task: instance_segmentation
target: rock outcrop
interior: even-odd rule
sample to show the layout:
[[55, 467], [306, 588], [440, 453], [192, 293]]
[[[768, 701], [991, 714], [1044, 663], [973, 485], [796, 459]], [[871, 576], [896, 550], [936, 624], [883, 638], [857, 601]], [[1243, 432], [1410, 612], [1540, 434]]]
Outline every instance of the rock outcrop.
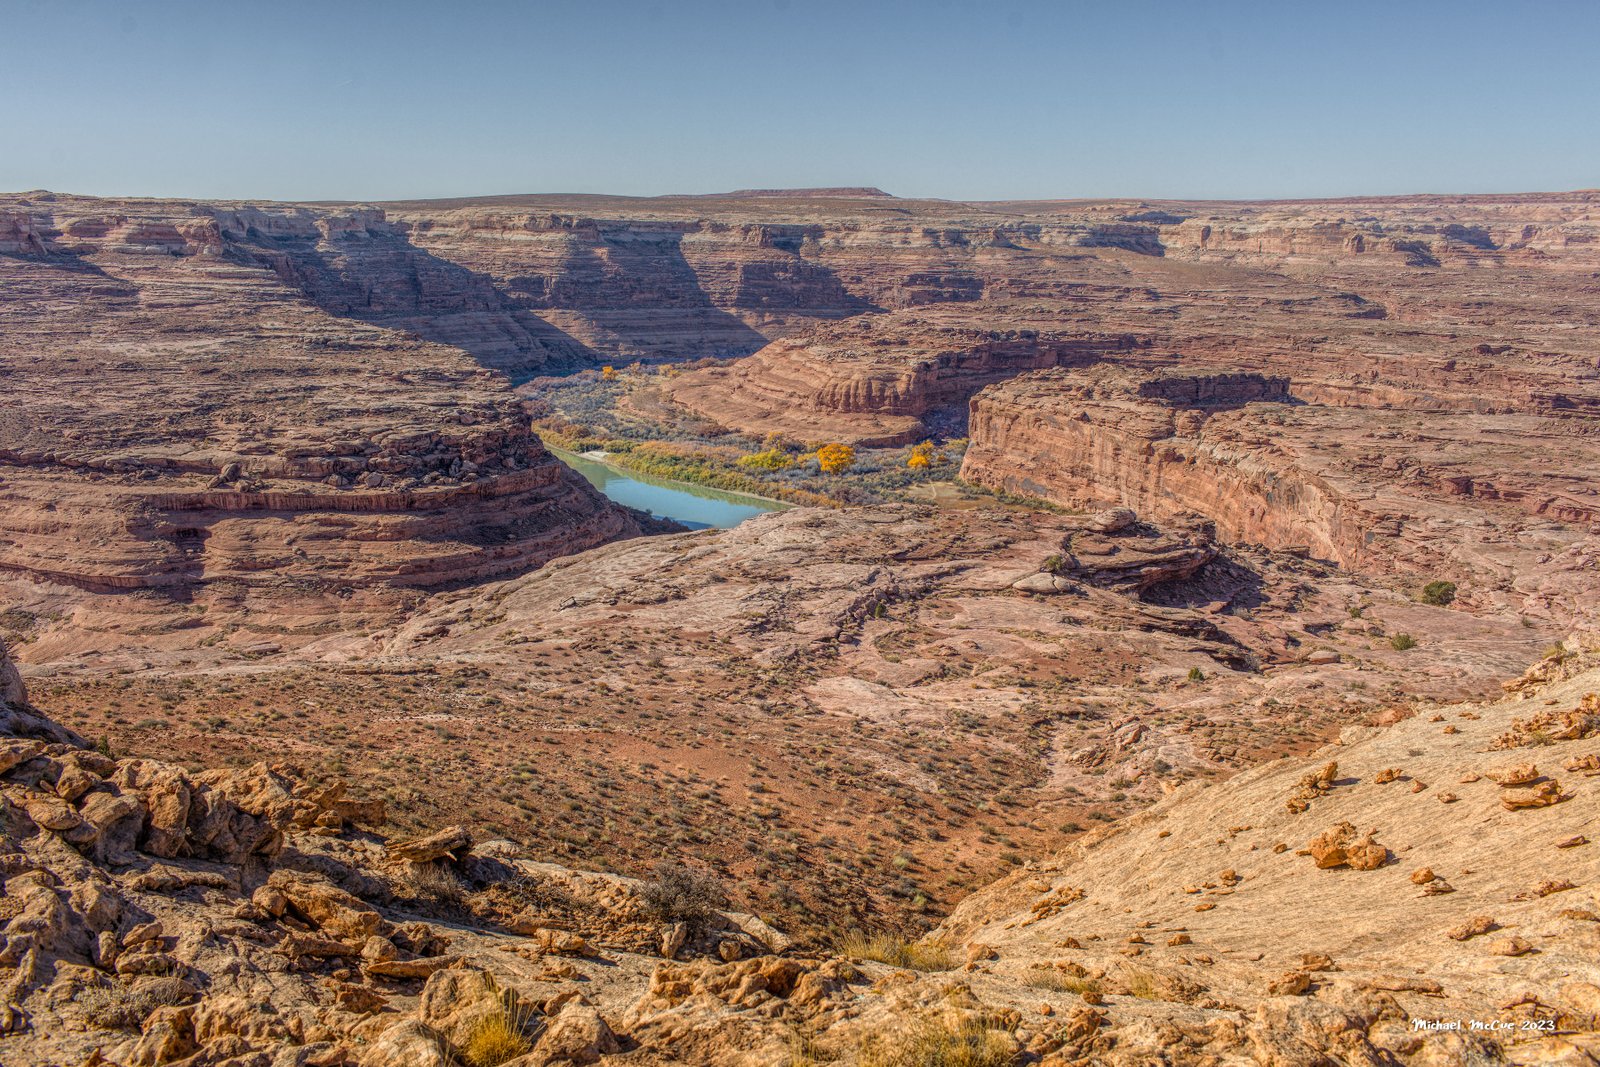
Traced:
[[[1586, 489], [1569, 500], [1559, 487], [1568, 480], [1546, 462], [1558, 432], [1533, 415], [1475, 419], [1467, 412], [1408, 410], [1398, 421], [1345, 395], [1331, 397], [1290, 377], [1223, 371], [1140, 371], [1103, 366], [1028, 374], [982, 392], [971, 402], [971, 442], [961, 472], [967, 480], [1076, 507], [1126, 505], [1160, 520], [1198, 513], [1213, 523], [1221, 539], [1304, 551], [1368, 573], [1470, 578], [1481, 608], [1502, 607], [1573, 623], [1593, 616], [1587, 598], [1596, 546]], [[1589, 438], [1579, 435], [1569, 449], [1586, 455]]]
[[[1032, 864], [965, 901], [934, 936], [969, 958], [973, 989], [1025, 1014], [1072, 1017], [1093, 1006], [1094, 1023], [1057, 1033], [1044, 1062], [1202, 1062], [1233, 1042], [1254, 1062], [1364, 1061], [1369, 1062], [1587, 1062], [1599, 1052], [1596, 890], [1600, 867], [1591, 845], [1567, 845], [1592, 817], [1583, 800], [1592, 778], [1554, 805], [1511, 811], [1500, 804], [1484, 749], [1533, 703], [1580, 706], [1600, 681], [1593, 652], [1547, 661], [1547, 678], [1498, 703], [1437, 707], [1384, 729], [1351, 729], [1325, 753], [1263, 765], [1221, 784], [1188, 786], [1137, 817], [1097, 832], [1054, 858]], [[1308, 812], [1282, 803], [1331, 756], [1336, 777]], [[1592, 740], [1537, 747], [1541, 762], [1587, 752]], [[1484, 841], [1516, 841], [1517, 845], [1484, 862]], [[1460, 795], [1442, 804], [1445, 785]]]
[[[768, 958], [761, 967], [786, 975], [791, 987], [817, 965], [770, 957], [782, 936], [753, 917], [700, 908], [689, 921], [662, 914], [642, 882], [522, 862], [504, 848], [470, 852], [464, 843], [422, 863], [398, 844], [386, 858], [383, 839], [348, 822], [343, 786], [315, 785], [283, 766], [192, 772], [159, 761], [115, 758], [95, 752], [8, 693], [0, 701], [0, 955], [7, 969], [0, 991], [0, 1038], [8, 1065], [35, 1067], [60, 1064], [293, 1063], [348, 1067], [455, 1061], [478, 1056], [491, 1040], [538, 1065], [594, 1063], [623, 1049], [609, 1026], [666, 971], [653, 948], [675, 930], [673, 955], [685, 961]], [[812, 983], [811, 1004], [833, 988]]]

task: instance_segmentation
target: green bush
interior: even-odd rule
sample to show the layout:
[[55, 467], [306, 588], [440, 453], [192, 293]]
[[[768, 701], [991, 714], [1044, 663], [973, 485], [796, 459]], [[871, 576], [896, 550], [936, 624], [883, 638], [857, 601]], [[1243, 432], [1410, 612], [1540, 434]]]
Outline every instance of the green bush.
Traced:
[[1417, 641], [1408, 633], [1397, 633], [1391, 637], [1390, 642], [1392, 648], [1397, 651], [1405, 651], [1416, 647]]
[[1434, 606], [1448, 606], [1455, 598], [1457, 587], [1456, 583], [1443, 580], [1437, 580], [1428, 583], [1422, 590], [1420, 598], [1423, 603]]

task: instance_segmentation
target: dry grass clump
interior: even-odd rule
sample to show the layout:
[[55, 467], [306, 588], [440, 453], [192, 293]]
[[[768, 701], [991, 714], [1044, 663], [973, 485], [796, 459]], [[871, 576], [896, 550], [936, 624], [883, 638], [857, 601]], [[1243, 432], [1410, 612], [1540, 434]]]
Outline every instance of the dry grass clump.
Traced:
[[93, 986], [80, 990], [72, 1000], [86, 1013], [90, 1025], [98, 1029], [139, 1032], [144, 1021], [156, 1008], [178, 1004], [188, 999], [187, 992], [178, 982], [145, 983], [137, 991], [125, 985]]
[[496, 1067], [531, 1052], [537, 1035], [537, 1022], [532, 1008], [524, 1004], [512, 994], [501, 993], [499, 1008], [482, 1016], [473, 1022], [459, 1050], [467, 1067]]
[[1165, 1000], [1165, 990], [1161, 984], [1154, 976], [1147, 972], [1131, 969], [1127, 976], [1126, 981], [1130, 995], [1140, 999], [1151, 1000]]
[[1018, 1062], [1016, 1043], [1008, 1034], [990, 1027], [976, 1017], [948, 1015], [923, 1018], [898, 1032], [875, 1039], [863, 1051], [859, 1062], [862, 1067], [1011, 1067]]
[[822, 1044], [815, 1035], [796, 1032], [789, 1038], [786, 1059], [781, 1067], [821, 1067], [821, 1065], [838, 1063], [841, 1059], [841, 1053]]
[[445, 906], [460, 906], [465, 900], [469, 891], [467, 886], [455, 873], [439, 863], [412, 864], [395, 882], [396, 893], [408, 899], [426, 901]]
[[1078, 977], [1052, 969], [1031, 975], [1026, 979], [1026, 984], [1033, 988], [1047, 991], [1067, 993], [1081, 996], [1087, 993], [1101, 993], [1102, 989], [1099, 981], [1091, 977]]
[[944, 943], [923, 941], [909, 942], [904, 938], [888, 933], [867, 934], [853, 930], [839, 939], [837, 949], [841, 955], [880, 962], [893, 966], [922, 971], [940, 971], [952, 969], [956, 964], [949, 948]]

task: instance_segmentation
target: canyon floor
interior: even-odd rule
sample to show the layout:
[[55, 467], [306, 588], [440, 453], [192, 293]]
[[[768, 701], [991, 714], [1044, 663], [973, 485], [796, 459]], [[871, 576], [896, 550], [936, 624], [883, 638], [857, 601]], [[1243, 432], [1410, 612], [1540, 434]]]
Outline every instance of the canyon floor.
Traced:
[[[906, 1064], [893, 1049], [966, 1045], [975, 1062], [1592, 1062], [1595, 1003], [1592, 938], [1593, 845], [1554, 849], [1592, 823], [1593, 652], [1600, 573], [1600, 316], [1600, 201], [1594, 193], [1297, 202], [952, 204], [849, 192], [693, 198], [515, 197], [370, 205], [105, 200], [42, 192], [0, 197], [0, 636], [9, 648], [5, 896], [9, 1046], [31, 1063], [425, 1063], [465, 1057], [479, 1017], [509, 1012], [531, 1062]], [[545, 448], [540, 434], [649, 470], [801, 505], [691, 534], [608, 501]], [[1498, 807], [1480, 777], [1503, 748], [1527, 748], [1529, 804]], [[1506, 1031], [1410, 1031], [1408, 1020], [1446, 1016], [1510, 1021]], [[1512, 863], [1484, 851], [1535, 823], [1544, 829]], [[1434, 938], [1482, 914], [1504, 933]], [[821, 469], [826, 444], [854, 447], [844, 471]], [[1531, 662], [1541, 664], [1507, 703], [1487, 703]], [[674, 910], [671, 885], [717, 904]], [[267, 1022], [235, 998], [279, 1006]]]

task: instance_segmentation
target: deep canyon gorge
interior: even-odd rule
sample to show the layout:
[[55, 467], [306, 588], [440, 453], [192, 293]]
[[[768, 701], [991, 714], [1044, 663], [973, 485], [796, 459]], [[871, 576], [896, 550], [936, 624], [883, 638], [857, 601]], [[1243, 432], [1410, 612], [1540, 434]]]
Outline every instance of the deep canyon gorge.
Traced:
[[[880, 1035], [950, 1017], [1019, 1063], [1588, 1063], [1600, 1057], [1595, 782], [1600, 714], [1600, 192], [1326, 200], [950, 202], [837, 188], [674, 197], [526, 196], [352, 204], [109, 199], [44, 192], [0, 195], [0, 777], [5, 823], [0, 1060], [245, 1067], [458, 1062], [483, 1017], [537, 1018], [527, 1064], [869, 1064]], [[819, 445], [851, 445], [857, 491], [697, 532], [612, 502], [544, 445], [553, 411], [571, 436], [803, 467], [825, 488]], [[1448, 1011], [1515, 1025], [1424, 1040], [1410, 1023]], [[137, 992], [142, 1015], [106, 1028], [81, 1005]], [[573, 381], [600, 414], [551, 399]], [[908, 475], [918, 442], [947, 463]], [[708, 900], [663, 903], [664, 885]]]

